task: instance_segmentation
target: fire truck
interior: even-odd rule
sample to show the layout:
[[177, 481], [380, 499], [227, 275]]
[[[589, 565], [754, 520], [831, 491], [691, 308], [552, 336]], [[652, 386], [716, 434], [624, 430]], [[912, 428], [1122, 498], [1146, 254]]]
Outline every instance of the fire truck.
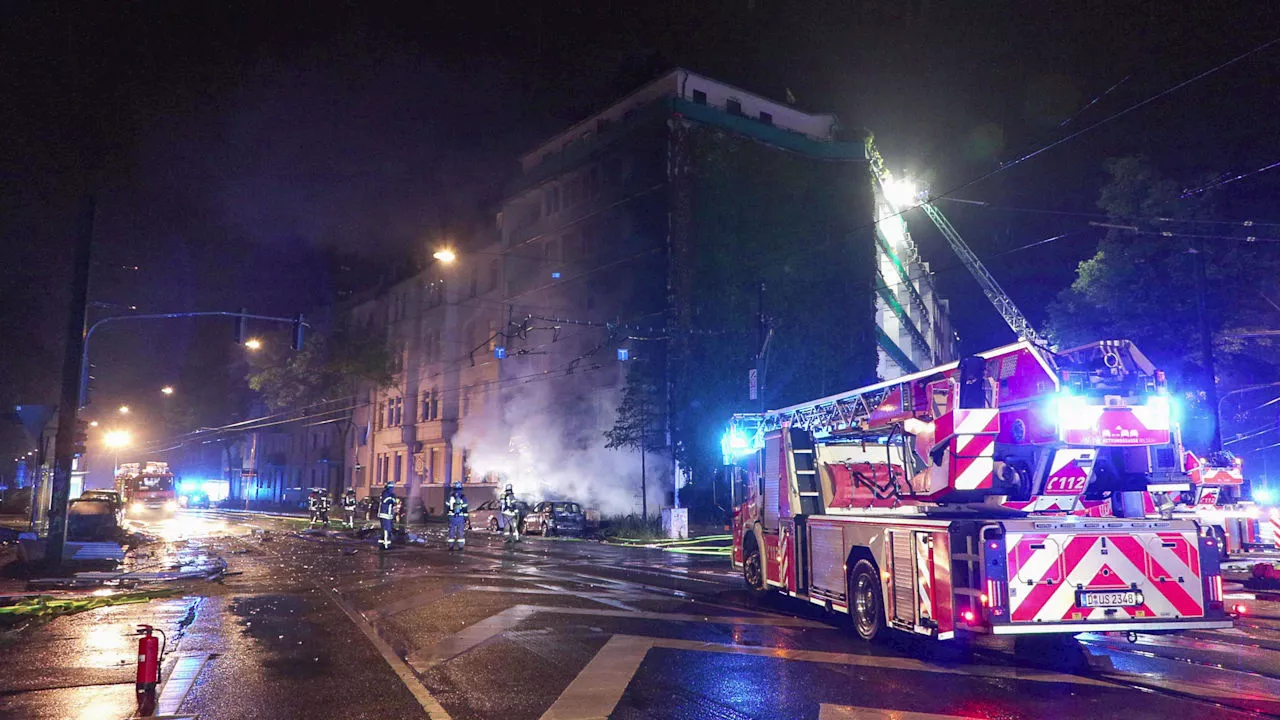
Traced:
[[115, 489], [121, 496], [126, 512], [129, 516], [159, 515], [172, 516], [178, 508], [177, 496], [174, 475], [165, 462], [150, 461], [143, 463], [125, 463], [120, 465], [115, 476]]
[[1223, 558], [1250, 550], [1273, 549], [1277, 546], [1280, 513], [1260, 506], [1244, 495], [1245, 484], [1242, 459], [1227, 451], [1212, 452], [1202, 458], [1189, 451], [1185, 451], [1183, 465], [1186, 476], [1184, 485], [1170, 487], [1167, 501], [1173, 505], [1173, 515], [1194, 517], [1206, 532], [1217, 540]]
[[856, 634], [870, 641], [893, 629], [946, 640], [970, 634], [1020, 635], [1096, 631], [1158, 632], [1229, 627], [1232, 622], [1224, 610], [1217, 539], [1202, 534], [1194, 517], [1148, 517], [1151, 484], [1176, 482], [1182, 475], [1169, 396], [1161, 373], [1128, 341], [1103, 341], [1056, 353], [1027, 340], [938, 367], [787, 408], [733, 417], [722, 444], [734, 477], [733, 564], [757, 592], [777, 591], [851, 616]]

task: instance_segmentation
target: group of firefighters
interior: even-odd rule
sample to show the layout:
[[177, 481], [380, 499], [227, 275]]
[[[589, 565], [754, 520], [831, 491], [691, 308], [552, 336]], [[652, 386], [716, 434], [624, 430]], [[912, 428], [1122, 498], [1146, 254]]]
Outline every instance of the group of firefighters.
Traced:
[[[465, 547], [465, 537], [470, 511], [461, 483], [455, 483], [449, 491], [444, 510], [448, 521], [447, 547], [451, 551], [462, 551]], [[390, 550], [397, 520], [403, 527], [404, 513], [403, 500], [395, 494], [393, 484], [386, 484], [377, 504], [377, 516], [379, 523], [379, 547], [384, 550]], [[508, 484], [500, 498], [501, 526], [507, 543], [521, 542], [519, 527], [523, 521], [522, 507], [514, 494], [512, 485]], [[311, 525], [328, 527], [332, 501], [326, 489], [314, 489], [308, 499]], [[340, 500], [348, 528], [354, 529], [358, 503], [354, 489], [347, 489]]]

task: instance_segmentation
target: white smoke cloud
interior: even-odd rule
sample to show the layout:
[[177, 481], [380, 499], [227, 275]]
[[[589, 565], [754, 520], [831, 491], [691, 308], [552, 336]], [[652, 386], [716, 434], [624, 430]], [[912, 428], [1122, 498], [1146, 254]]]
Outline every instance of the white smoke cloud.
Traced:
[[[620, 392], [613, 388], [596, 389], [584, 399], [566, 402], [566, 393], [556, 391], [561, 382], [540, 381], [502, 389], [500, 403], [487, 403], [483, 410], [462, 419], [454, 445], [467, 449], [474, 478], [495, 472], [512, 484], [517, 495], [536, 500], [571, 500], [606, 515], [640, 513], [641, 468], [639, 451], [606, 448], [603, 432], [613, 426]], [[672, 484], [669, 458], [648, 452], [646, 472], [649, 514], [656, 514]]]

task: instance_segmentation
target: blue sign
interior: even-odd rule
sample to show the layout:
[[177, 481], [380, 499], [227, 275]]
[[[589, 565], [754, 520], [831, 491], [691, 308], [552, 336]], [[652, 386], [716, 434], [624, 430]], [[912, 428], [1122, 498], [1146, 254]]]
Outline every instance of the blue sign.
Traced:
[[496, 359], [503, 359], [507, 356], [507, 352], [505, 346], [495, 346], [494, 351], [494, 355]]
[[552, 272], [552, 278], [555, 279], [560, 279], [561, 277], [561, 272], [557, 271], [556, 272]]
[[626, 348], [617, 348], [617, 359], [620, 361], [627, 361], [629, 358], [629, 350]]

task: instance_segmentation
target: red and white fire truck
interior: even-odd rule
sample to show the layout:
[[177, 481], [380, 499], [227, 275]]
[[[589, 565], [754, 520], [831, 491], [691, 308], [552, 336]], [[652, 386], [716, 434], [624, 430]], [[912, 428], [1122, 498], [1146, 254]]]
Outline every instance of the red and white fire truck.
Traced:
[[1184, 454], [1185, 485], [1169, 487], [1168, 499], [1174, 506], [1173, 515], [1194, 517], [1209, 535], [1217, 539], [1223, 557], [1251, 550], [1274, 549], [1280, 539], [1280, 513], [1260, 506], [1244, 495], [1245, 483], [1242, 459], [1227, 451], [1212, 452], [1202, 458], [1187, 450]]
[[735, 476], [733, 564], [756, 591], [776, 590], [851, 616], [858, 636], [870, 640], [891, 628], [945, 640], [972, 632], [1008, 635], [1094, 631], [1166, 631], [1230, 627], [1224, 608], [1216, 540], [1202, 535], [1194, 518], [1146, 518], [1151, 500], [1148, 485], [1175, 481], [1182, 472], [1163, 375], [1128, 341], [1106, 341], [1056, 353], [1024, 341], [922, 372], [783, 409], [735, 416], [722, 444]]
[[115, 489], [121, 495], [126, 513], [131, 516], [154, 515], [172, 516], [178, 508], [177, 496], [174, 475], [165, 462], [151, 461], [144, 463], [124, 463], [119, 466], [115, 479]]

